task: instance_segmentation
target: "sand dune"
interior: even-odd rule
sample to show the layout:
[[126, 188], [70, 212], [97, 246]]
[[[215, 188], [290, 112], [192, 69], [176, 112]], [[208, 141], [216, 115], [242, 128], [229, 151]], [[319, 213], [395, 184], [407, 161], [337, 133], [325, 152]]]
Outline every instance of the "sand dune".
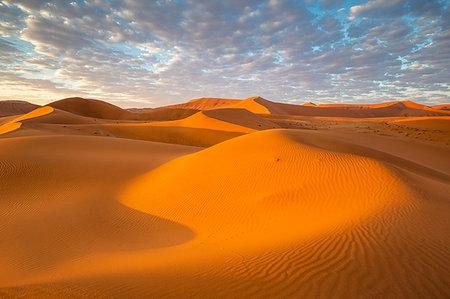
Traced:
[[[96, 102], [85, 105], [85, 100], [75, 100], [62, 109], [45, 106], [18, 117], [3, 117], [0, 128], [0, 297], [75, 297], [190, 298], [194, 297], [235, 298], [446, 298], [450, 295], [448, 264], [450, 257], [450, 235], [448, 229], [450, 178], [449, 144], [438, 142], [450, 136], [449, 116], [436, 116], [434, 108], [406, 102], [384, 103], [373, 107], [292, 105], [275, 103], [256, 97], [240, 101], [198, 99], [192, 102], [203, 110], [188, 116], [193, 110], [166, 108], [159, 110], [161, 119], [186, 115], [183, 119], [154, 122], [126, 119], [118, 109]], [[290, 115], [297, 113], [320, 113], [326, 116]], [[428, 113], [430, 117], [402, 117]], [[379, 118], [387, 113], [396, 117]]]
[[200, 110], [194, 109], [170, 108], [162, 108], [148, 109], [145, 108], [141, 109], [128, 109], [126, 110], [136, 113], [138, 113], [142, 116], [135, 116], [141, 120], [163, 121], [176, 120], [185, 118], [190, 116], [198, 112]]
[[[221, 99], [200, 99], [201, 104], [194, 109], [207, 110], [217, 108], [243, 108], [257, 114], [272, 114], [279, 115], [304, 116], [342, 117], [359, 118], [388, 117], [421, 116], [449, 116], [450, 112], [419, 104], [409, 101], [396, 101], [377, 104], [364, 104], [360, 105], [352, 104], [323, 104], [319, 105], [309, 104], [298, 105], [272, 102], [260, 97], [253, 97], [243, 100], [233, 100], [233, 103], [229, 100], [217, 101]], [[191, 108], [190, 102], [184, 104], [174, 105], [177, 107], [187, 107]], [[211, 105], [207, 103], [211, 100]]]
[[38, 108], [28, 113], [18, 117], [0, 126], [0, 135], [3, 134], [13, 131], [21, 127], [22, 123], [25, 121], [39, 117], [46, 115], [53, 112], [53, 108], [46, 106], [44, 107]]
[[65, 111], [82, 116], [87, 117], [103, 119], [116, 120], [155, 121], [181, 119], [187, 117], [197, 112], [195, 109], [152, 109], [135, 113], [103, 101], [91, 99], [86, 99], [77, 97], [75, 98], [69, 98], [50, 103], [49, 106]]
[[212, 110], [199, 112], [187, 118], [181, 120], [150, 123], [122, 124], [113, 124], [97, 125], [90, 129], [100, 128], [108, 132], [117, 137], [145, 140], [186, 145], [207, 147], [241, 135], [261, 130], [275, 128], [279, 126], [244, 109], [216, 109]]
[[397, 120], [395, 122], [396, 124], [403, 125], [410, 127], [417, 128], [434, 129], [439, 130], [450, 131], [450, 116], [446, 117], [430, 117], [412, 118]]
[[433, 109], [446, 110], [450, 110], [450, 104], [444, 104], [442, 105], [438, 105], [432, 106]]
[[12, 101], [0, 101], [0, 117], [7, 116], [25, 114], [32, 111], [33, 110], [39, 108], [39, 106], [34, 104], [29, 103], [25, 101], [14, 101], [10, 100]]
[[129, 119], [133, 114], [121, 108], [106, 102], [98, 100], [75, 97], [76, 98], [68, 98], [64, 99], [54, 102], [48, 104], [48, 106], [83, 116], [95, 118], [110, 119]]
[[179, 104], [162, 107], [165, 108], [177, 108], [188, 109], [205, 110], [221, 108], [233, 106], [235, 104], [240, 102], [241, 100], [232, 99], [212, 98], [198, 98], [200, 99], [195, 99], [191, 100], [186, 103]]

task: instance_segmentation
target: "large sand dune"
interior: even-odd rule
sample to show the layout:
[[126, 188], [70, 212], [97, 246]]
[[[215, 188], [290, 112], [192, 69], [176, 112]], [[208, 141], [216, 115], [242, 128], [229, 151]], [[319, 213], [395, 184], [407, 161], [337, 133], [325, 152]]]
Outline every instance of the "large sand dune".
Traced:
[[[174, 105], [168, 107], [189, 108], [193, 108], [201, 110], [207, 110], [221, 108], [244, 108], [254, 113], [261, 114], [287, 115], [296, 116], [312, 116], [335, 117], [366, 118], [382, 117], [427, 116], [449, 116], [450, 112], [445, 110], [445, 105], [430, 107], [409, 101], [396, 101], [378, 104], [363, 104], [359, 105], [353, 104], [327, 104], [315, 105], [311, 103], [300, 105], [272, 102], [260, 97], [253, 97], [243, 100], [213, 99], [201, 99], [195, 100], [182, 104]], [[192, 103], [200, 103], [193, 107]]]
[[25, 101], [14, 101], [10, 100], [12, 101], [0, 101], [0, 117], [7, 116], [23, 114], [30, 112], [35, 109], [39, 108], [39, 106], [34, 104], [29, 103]]
[[[199, 100], [195, 115], [179, 107], [168, 113], [185, 114], [185, 119], [153, 122], [126, 119], [116, 108], [97, 103], [89, 108], [77, 106], [84, 101], [75, 100], [74, 110], [45, 106], [22, 115], [1, 119], [0, 132], [0, 297], [42, 297], [223, 298], [446, 298], [450, 296], [450, 237], [448, 224], [450, 184], [450, 163], [449, 116], [435, 116], [435, 109], [413, 103], [385, 103], [372, 107], [293, 105], [275, 103], [256, 97], [241, 101]], [[296, 115], [298, 107], [327, 111], [325, 116]], [[397, 117], [367, 118], [384, 113]], [[426, 117], [404, 117], [408, 115], [433, 113]], [[330, 117], [338, 112], [347, 117]]]

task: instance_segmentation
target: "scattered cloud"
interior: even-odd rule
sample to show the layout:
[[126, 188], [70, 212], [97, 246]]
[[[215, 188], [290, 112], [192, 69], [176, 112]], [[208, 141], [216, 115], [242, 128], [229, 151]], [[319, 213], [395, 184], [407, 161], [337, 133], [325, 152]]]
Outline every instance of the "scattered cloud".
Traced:
[[161, 0], [157, 1], [118, 0], [31, 1], [16, 0], [12, 1], [0, 1], [0, 87], [4, 92], [0, 99], [23, 99], [42, 104], [67, 96], [86, 96], [107, 100], [125, 107], [136, 106], [158, 106], [205, 96], [245, 98], [254, 95], [260, 95], [269, 99], [294, 103], [315, 102], [375, 102], [398, 99], [409, 99], [429, 103], [449, 102], [449, 82], [450, 44], [448, 6], [445, 1], [399, 0], [342, 1], [309, 1], [306, 5], [291, 0], [245, 1], [234, 0], [228, 1]]

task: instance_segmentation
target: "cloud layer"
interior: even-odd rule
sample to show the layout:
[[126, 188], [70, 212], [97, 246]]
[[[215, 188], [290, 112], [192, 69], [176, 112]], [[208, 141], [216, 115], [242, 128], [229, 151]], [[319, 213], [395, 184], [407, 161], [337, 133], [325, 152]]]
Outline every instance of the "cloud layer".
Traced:
[[380, 102], [390, 100], [412, 100], [427, 104], [450, 103], [449, 83], [450, 45], [450, 19], [447, 1], [427, 0], [314, 1], [305, 1], [304, 5], [296, 1], [273, 0], [267, 1], [226, 1], [162, 0], [154, 1], [118, 0], [42, 1], [0, 1], [0, 87], [2, 91], [0, 99], [22, 99], [41, 104], [68, 96], [83, 96], [107, 100], [125, 107], [159, 106], [201, 97], [217, 97], [242, 98], [259, 95], [271, 100], [298, 103], [311, 101], [321, 103], [337, 102], [354, 103]]

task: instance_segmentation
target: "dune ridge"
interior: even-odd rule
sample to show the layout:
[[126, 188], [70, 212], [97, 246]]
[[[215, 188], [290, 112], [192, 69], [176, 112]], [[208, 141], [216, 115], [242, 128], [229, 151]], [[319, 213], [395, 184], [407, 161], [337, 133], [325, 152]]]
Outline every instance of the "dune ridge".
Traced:
[[16, 130], [21, 127], [23, 121], [27, 120], [44, 116], [53, 112], [53, 108], [46, 106], [44, 106], [36, 109], [28, 113], [18, 117], [0, 126], [0, 135]]
[[76, 99], [59, 103], [67, 110], [45, 106], [21, 116], [7, 116], [0, 120], [0, 172], [0, 297], [61, 297], [190, 298], [194, 297], [267, 298], [447, 298], [450, 294], [448, 263], [450, 259], [450, 239], [448, 220], [450, 205], [449, 117], [445, 111], [410, 102], [393, 102], [370, 105], [304, 106], [276, 103], [257, 97], [244, 100], [198, 99], [188, 102], [198, 108], [161, 108], [131, 112], [99, 101]]

